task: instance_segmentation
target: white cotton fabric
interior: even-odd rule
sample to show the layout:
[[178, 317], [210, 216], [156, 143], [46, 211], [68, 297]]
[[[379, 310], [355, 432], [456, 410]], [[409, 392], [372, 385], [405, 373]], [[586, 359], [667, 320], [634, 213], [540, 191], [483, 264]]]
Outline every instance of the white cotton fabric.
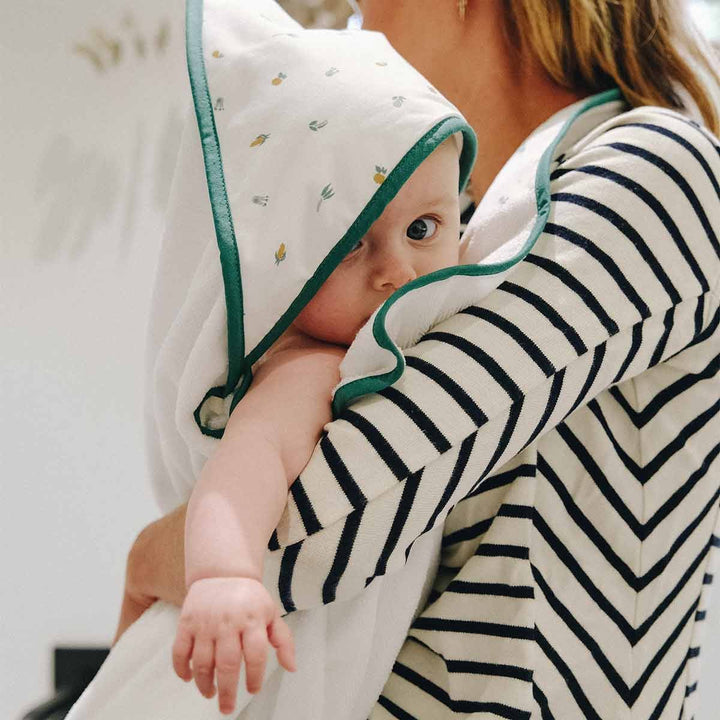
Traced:
[[[237, 720], [366, 720], [388, 677], [414, 618], [424, 608], [439, 559], [442, 524], [415, 541], [406, 564], [379, 578], [355, 597], [285, 615], [296, 641], [298, 671], [292, 674], [279, 669], [273, 653], [269, 658], [263, 690], [254, 698], [245, 693], [241, 674]], [[178, 239], [207, 231], [210, 211], [189, 207], [171, 218], [161, 259], [150, 345], [157, 358], [150, 386], [149, 449], [154, 487], [162, 509], [167, 512], [188, 497], [197, 473], [217, 442], [200, 434], [188, 411], [192, 403], [182, 402], [188, 372], [202, 369], [199, 355], [193, 356], [200, 331], [208, 326], [207, 313], [218, 315], [216, 329], [220, 335], [222, 309], [211, 289], [215, 256], [210, 248], [199, 258]], [[203, 699], [193, 684], [185, 684], [173, 673], [170, 654], [179, 610], [158, 602], [124, 635], [66, 720], [208, 720], [221, 717], [216, 702]], [[578, 103], [557, 113], [528, 138], [498, 177], [464, 232], [464, 260], [477, 262], [489, 253], [494, 261], [514, 258], [526, 240], [536, 215], [535, 170], [544, 151], [583, 104]], [[457, 309], [479, 301], [505, 277], [506, 273], [474, 278], [455, 278], [430, 286], [423, 305], [446, 306], [448, 286], [463, 298]], [[600, 127], [621, 111], [622, 103], [604, 103], [578, 117], [556, 150], [564, 153], [593, 127]], [[177, 172], [184, 177], [202, 178], [202, 157], [185, 146]], [[276, 597], [281, 552], [271, 552], [265, 561], [265, 584]], [[167, 345], [179, 316], [196, 317], [195, 336], [189, 336], [187, 322], [169, 354]], [[301, 519], [287, 512], [278, 531], [284, 539], [301, 531]], [[313, 501], [319, 519], [333, 516], [335, 481], [331, 481], [324, 508]], [[183, 290], [192, 285], [209, 288], [207, 294], [195, 296], [195, 309], [187, 304]], [[364, 338], [364, 328], [347, 355], [359, 367]], [[294, 572], [293, 595], [304, 599], [301, 565]], [[402, 347], [413, 339], [404, 335], [391, 314], [388, 322]], [[413, 332], [436, 321], [438, 315], [425, 315], [413, 325]], [[369, 373], [376, 369], [377, 356], [368, 350], [364, 355]], [[345, 573], [342, 585], [355, 582], [351, 565]], [[389, 527], [395, 507], [389, 507], [390, 514], [381, 527]], [[318, 467], [317, 449], [310, 466]], [[475, 280], [475, 293], [467, 288]], [[497, 238], [510, 239], [498, 246]], [[188, 130], [182, 144], [190, 142]], [[364, 487], [370, 497], [378, 494]], [[339, 536], [327, 541], [337, 544]]]

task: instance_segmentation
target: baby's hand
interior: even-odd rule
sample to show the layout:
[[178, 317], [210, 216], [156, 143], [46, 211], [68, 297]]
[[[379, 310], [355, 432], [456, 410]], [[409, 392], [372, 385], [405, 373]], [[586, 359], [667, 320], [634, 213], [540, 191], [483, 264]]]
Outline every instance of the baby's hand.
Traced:
[[241, 663], [244, 655], [246, 667], [246, 685], [249, 693], [257, 693], [261, 689], [269, 643], [275, 647], [280, 664], [288, 671], [295, 671], [294, 649], [291, 631], [280, 616], [278, 609], [262, 583], [253, 579], [237, 577], [203, 578], [192, 583], [183, 605], [172, 653], [174, 670], [182, 680], [189, 681], [194, 677], [197, 686], [203, 697], [212, 698], [215, 693], [213, 679], [216, 674], [220, 712], [228, 714], [234, 710]]

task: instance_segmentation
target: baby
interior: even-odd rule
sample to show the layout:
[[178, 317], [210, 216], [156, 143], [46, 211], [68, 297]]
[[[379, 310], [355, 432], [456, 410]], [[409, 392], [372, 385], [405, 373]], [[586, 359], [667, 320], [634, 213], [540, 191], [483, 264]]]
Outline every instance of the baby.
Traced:
[[262, 584], [263, 560], [270, 537], [285, 507], [288, 489], [309, 460], [325, 424], [331, 421], [331, 392], [340, 380], [339, 365], [358, 331], [379, 306], [398, 289], [420, 276], [458, 264], [460, 223], [458, 142], [451, 135], [422, 162], [358, 244], [350, 251], [267, 354], [255, 373], [252, 385], [232, 413], [216, 452], [206, 463], [188, 504], [185, 547], [187, 595], [183, 605], [173, 649], [174, 672], [187, 682], [193, 679], [204, 697], [214, 697], [216, 679], [221, 713], [231, 713], [235, 707], [241, 662], [245, 662], [247, 692], [254, 693], [261, 689], [269, 642], [276, 650], [280, 665], [292, 672], [295, 668], [293, 640], [279, 610]]

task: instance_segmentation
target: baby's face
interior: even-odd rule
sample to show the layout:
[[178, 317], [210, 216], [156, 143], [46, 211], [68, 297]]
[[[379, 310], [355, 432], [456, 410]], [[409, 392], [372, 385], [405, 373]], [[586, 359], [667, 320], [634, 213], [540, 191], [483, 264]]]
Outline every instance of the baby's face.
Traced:
[[380, 305], [399, 288], [418, 277], [440, 269], [456, 265], [459, 261], [460, 212], [458, 191], [459, 177], [458, 149], [451, 136], [437, 148], [416, 170], [357, 245], [338, 266], [295, 320], [294, 326], [311, 337], [331, 343], [349, 346], [360, 328]]

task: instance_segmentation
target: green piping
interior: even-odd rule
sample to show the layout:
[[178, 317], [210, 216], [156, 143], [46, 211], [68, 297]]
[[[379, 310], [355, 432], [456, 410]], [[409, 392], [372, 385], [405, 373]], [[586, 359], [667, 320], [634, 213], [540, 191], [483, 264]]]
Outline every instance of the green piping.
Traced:
[[[203, 0], [187, 0], [186, 11], [186, 47], [189, 78], [203, 153], [205, 169], [223, 276], [228, 320], [228, 349], [229, 367], [224, 396], [233, 390], [243, 374], [244, 358], [245, 353], [242, 302], [242, 288], [241, 273], [234, 228], [228, 200], [220, 148], [204, 63], [202, 40], [203, 12]], [[195, 413], [195, 418], [199, 423], [199, 406]], [[206, 396], [216, 393], [212, 389]]]
[[537, 215], [532, 230], [520, 251], [512, 258], [503, 262], [484, 265], [462, 265], [437, 271], [417, 279], [399, 289], [387, 299], [375, 316], [372, 329], [376, 343], [393, 354], [396, 359], [395, 368], [384, 373], [352, 381], [338, 388], [334, 396], [332, 406], [333, 418], [337, 418], [343, 410], [357, 397], [382, 390], [396, 382], [404, 372], [405, 363], [403, 354], [391, 339], [385, 326], [385, 319], [390, 308], [398, 299], [415, 289], [458, 275], [475, 276], [496, 274], [505, 271], [519, 262], [529, 253], [545, 227], [550, 210], [550, 168], [556, 147], [579, 116], [599, 105], [621, 99], [622, 95], [618, 89], [612, 89], [591, 97], [567, 120], [554, 140], [543, 153], [536, 172], [535, 188]]

